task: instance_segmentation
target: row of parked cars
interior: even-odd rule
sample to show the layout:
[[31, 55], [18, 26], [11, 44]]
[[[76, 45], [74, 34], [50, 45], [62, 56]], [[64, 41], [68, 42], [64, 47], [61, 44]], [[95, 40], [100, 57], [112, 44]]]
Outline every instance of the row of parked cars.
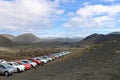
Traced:
[[72, 52], [66, 51], [63, 52], [50, 54], [37, 57], [24, 59], [22, 60], [13, 61], [9, 62], [11, 61], [6, 61], [3, 59], [0, 60], [0, 75], [8, 76], [13, 74], [14, 73], [22, 72], [28, 70], [33, 69], [31, 68], [36, 68], [36, 66], [41, 65], [43, 65], [60, 57], [70, 54]]

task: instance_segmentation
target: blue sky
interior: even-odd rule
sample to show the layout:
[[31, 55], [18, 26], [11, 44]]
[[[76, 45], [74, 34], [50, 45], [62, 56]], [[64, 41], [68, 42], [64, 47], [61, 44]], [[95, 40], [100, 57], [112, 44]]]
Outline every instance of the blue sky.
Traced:
[[89, 35], [94, 33], [107, 34], [111, 32], [118, 31], [120, 31], [120, 26], [119, 28], [120, 22], [120, 1], [118, 0], [0, 0], [0, 33], [16, 35], [18, 35], [26, 33], [32, 33], [40, 37], [85, 37]]

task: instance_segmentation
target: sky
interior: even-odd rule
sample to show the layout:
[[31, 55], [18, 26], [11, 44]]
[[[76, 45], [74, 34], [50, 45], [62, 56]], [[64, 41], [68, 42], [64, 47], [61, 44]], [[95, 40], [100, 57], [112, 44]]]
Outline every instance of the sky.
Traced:
[[11, 34], [16, 36], [22, 34], [28, 33], [32, 33], [42, 38], [49, 37], [85, 37], [91, 34], [96, 33], [103, 34], [107, 34], [116, 31], [120, 31], [120, 0], [0, 0], [0, 33], [3, 34]]

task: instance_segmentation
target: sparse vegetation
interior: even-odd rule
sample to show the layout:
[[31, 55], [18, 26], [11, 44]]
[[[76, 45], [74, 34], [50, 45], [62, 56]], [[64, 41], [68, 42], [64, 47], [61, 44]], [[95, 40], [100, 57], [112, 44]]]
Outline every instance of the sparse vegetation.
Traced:
[[4, 49], [3, 51], [3, 47], [1, 51], [0, 49], [0, 58], [4, 59], [9, 60], [21, 59], [26, 58], [39, 56], [48, 54], [60, 52], [66, 50], [70, 49], [69, 50], [71, 49], [69, 48], [4, 48]]
[[97, 48], [101, 47], [107, 44], [112, 44], [117, 42], [117, 40], [113, 40], [111, 41], [107, 41], [103, 43], [91, 45], [92, 46], [88, 46], [84, 48], [84, 52], [90, 52], [96, 49]]
[[[8, 79], [13, 80], [19, 80], [18, 78], [22, 76], [24, 79], [35, 80], [43, 79], [54, 80], [62, 80], [64, 77], [64, 80], [120, 80], [120, 71], [119, 67], [120, 67], [119, 63], [120, 59], [120, 43], [119, 39], [116, 40], [112, 39], [109, 40], [98, 44], [84, 45], [87, 47], [81, 47], [78, 45], [79, 46], [69, 47], [50, 47], [44, 48], [46, 47], [35, 47], [30, 46], [28, 47], [25, 45], [14, 48], [1, 48], [0, 53], [1, 51], [0, 57], [8, 60], [13, 60], [27, 58], [31, 57], [40, 56], [46, 54], [54, 53], [59, 52], [66, 50], [68, 50], [72, 52], [73, 53], [69, 55], [64, 57], [44, 66], [45, 67], [39, 67], [35, 74], [33, 74], [34, 70], [29, 71], [18, 75], [13, 76]], [[32, 74], [32, 78], [27, 76], [31, 76]], [[13, 57], [10, 57], [11, 56]], [[39, 75], [41, 76], [38, 76]]]

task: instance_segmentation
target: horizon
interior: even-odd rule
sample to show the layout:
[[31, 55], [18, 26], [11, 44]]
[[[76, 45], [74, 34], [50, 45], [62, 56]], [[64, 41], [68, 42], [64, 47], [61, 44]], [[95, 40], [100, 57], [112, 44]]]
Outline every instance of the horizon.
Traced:
[[[25, 33], [17, 35], [15, 35], [4, 33], [0, 33], [0, 34], [11, 35], [15, 37], [22, 35], [29, 34], [34, 35], [39, 38], [42, 39], [58, 39], [59, 38], [68, 39], [66, 38], [71, 39], [75, 39], [79, 38], [83, 39], [93, 34], [100, 34], [98, 33], [93, 33], [83, 37], [79, 36], [75, 37], [62, 37], [64, 36], [60, 37], [59, 36], [55, 37], [44, 37], [38, 36], [33, 33]], [[120, 33], [120, 31], [114, 31], [116, 32], [112, 32], [104, 34], [102, 35], [105, 35], [113, 33]]]
[[85, 37], [89, 35], [94, 33], [103, 34], [107, 34], [113, 32], [119, 32], [120, 30], [119, 26], [120, 24], [120, 1], [118, 0], [90, 0], [92, 1], [87, 0], [83, 1], [77, 0], [0, 0], [0, 33], [3, 34], [10, 34], [16, 36], [22, 34], [28, 33], [32, 33], [41, 38], [55, 37], [58, 38], [64, 38], [69, 37], [67, 38], [80, 37]]

